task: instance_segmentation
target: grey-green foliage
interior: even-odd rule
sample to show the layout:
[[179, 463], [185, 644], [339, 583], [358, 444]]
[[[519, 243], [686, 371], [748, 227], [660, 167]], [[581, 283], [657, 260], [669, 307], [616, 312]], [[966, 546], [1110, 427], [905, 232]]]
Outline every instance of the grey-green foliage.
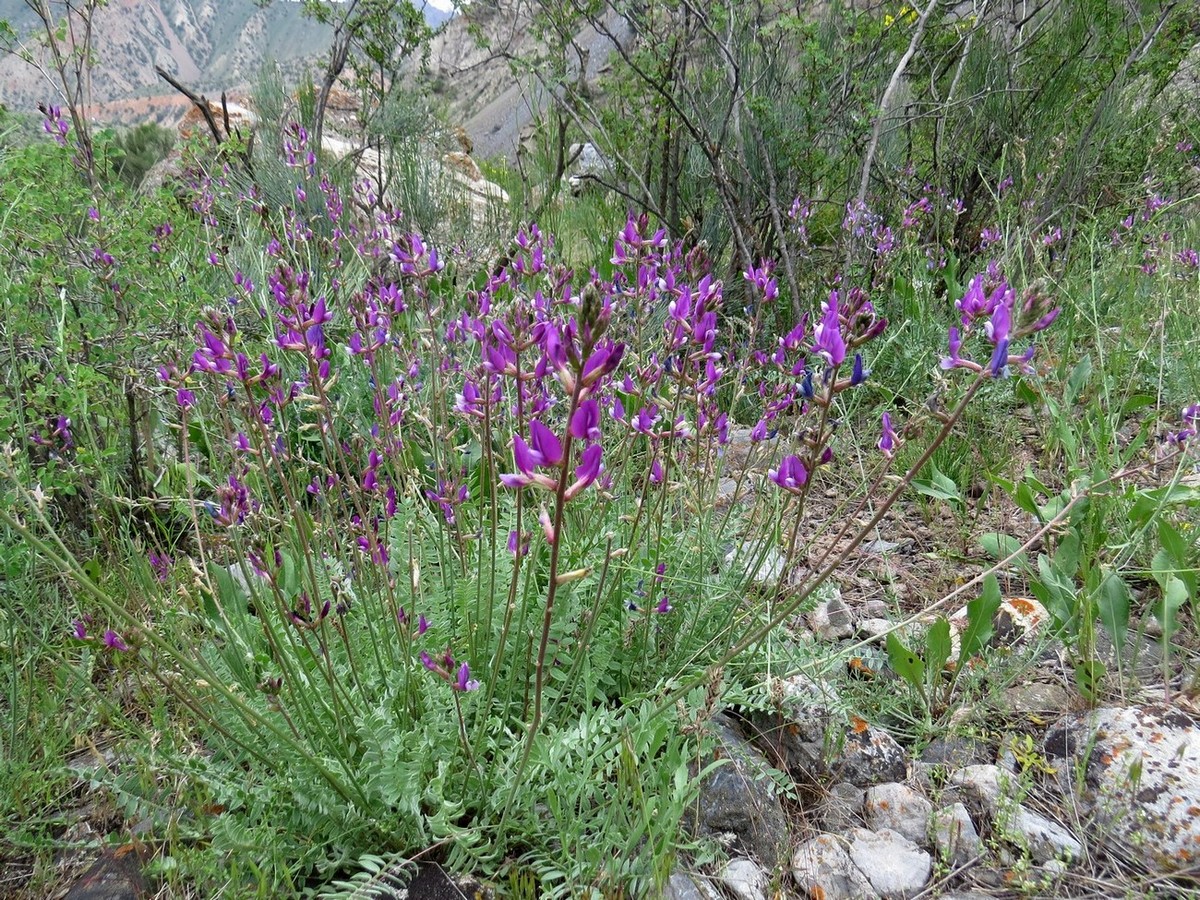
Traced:
[[129, 186], [136, 188], [150, 169], [170, 152], [175, 142], [175, 133], [154, 123], [144, 123], [120, 132], [114, 137], [110, 149], [114, 173]]

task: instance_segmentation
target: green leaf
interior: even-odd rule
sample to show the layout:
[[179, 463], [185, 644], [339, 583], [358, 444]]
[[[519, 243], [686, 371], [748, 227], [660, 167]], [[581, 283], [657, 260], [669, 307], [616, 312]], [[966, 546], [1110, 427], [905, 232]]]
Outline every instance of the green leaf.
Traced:
[[1097, 697], [1099, 689], [1107, 673], [1107, 669], [1101, 660], [1093, 659], [1077, 661], [1074, 668], [1076, 685], [1082, 695], [1089, 700], [1093, 700]]
[[913, 482], [913, 487], [920, 493], [935, 499], [961, 502], [961, 497], [956, 483], [937, 469], [932, 463], [930, 467], [931, 474], [929, 482]]
[[967, 603], [967, 625], [960, 639], [959, 661], [960, 665], [983, 649], [991, 639], [994, 626], [994, 618], [1002, 602], [1002, 598], [998, 582], [994, 575], [988, 575], [985, 579], [980, 596]]
[[1153, 614], [1162, 627], [1164, 642], [1169, 641], [1177, 631], [1177, 612], [1188, 600], [1191, 595], [1183, 581], [1179, 578], [1174, 576], [1168, 576], [1162, 586], [1162, 593], [1160, 598], [1152, 607]]
[[1053, 556], [1053, 566], [1056, 571], [1064, 575], [1073, 577], [1078, 572], [1081, 549], [1081, 542], [1078, 532], [1070, 529], [1062, 538]]
[[1075, 616], [1075, 599], [1076, 589], [1073, 581], [1055, 568], [1048, 557], [1043, 554], [1038, 559], [1039, 581], [1031, 586], [1036, 596], [1054, 617], [1057, 625], [1070, 629]]
[[916, 653], [908, 648], [894, 632], [890, 632], [887, 637], [887, 647], [889, 662], [895, 672], [912, 686], [923, 692], [925, 688], [925, 665]]
[[951, 629], [949, 621], [944, 617], [939, 617], [930, 628], [926, 635], [926, 662], [927, 672], [931, 679], [936, 681], [952, 654]]
[[1182, 580], [1190, 593], [1194, 595], [1197, 590], [1197, 578], [1195, 570], [1191, 568], [1189, 564], [1193, 553], [1193, 547], [1168, 520], [1163, 519], [1158, 522], [1158, 538], [1163, 550], [1168, 554], [1174, 574]]
[[1040, 522], [1044, 523], [1036, 495], [1028, 479], [1019, 484], [1014, 495], [1014, 500], [1018, 507], [1027, 513], [1036, 517]]
[[1121, 412], [1123, 416], [1157, 404], [1157, 398], [1149, 394], [1134, 394], [1127, 399], [1122, 405]]
[[1096, 603], [1100, 619], [1111, 636], [1118, 655], [1121, 653], [1127, 637], [1132, 596], [1128, 587], [1124, 581], [1116, 572], [1108, 571], [1097, 592]]
[[1064, 406], [1068, 407], [1074, 405], [1080, 394], [1091, 379], [1093, 368], [1090, 354], [1085, 354], [1073, 368], [1067, 380], [1067, 386], [1064, 397]]
[[[1006, 559], [1020, 548], [1021, 542], [1012, 535], [996, 532], [981, 535], [980, 543], [983, 550], [988, 556], [996, 560]], [[1027, 553], [1021, 552], [1014, 558], [1014, 562], [1023, 567], [1028, 565]]]

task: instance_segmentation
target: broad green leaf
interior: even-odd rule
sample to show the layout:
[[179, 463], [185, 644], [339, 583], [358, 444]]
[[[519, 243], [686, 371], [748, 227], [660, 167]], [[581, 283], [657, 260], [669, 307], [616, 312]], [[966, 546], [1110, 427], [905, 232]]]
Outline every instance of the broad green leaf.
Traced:
[[986, 646], [992, 637], [994, 618], [1003, 598], [995, 575], [988, 575], [985, 579], [981, 595], [967, 603], [967, 625], [960, 640], [959, 664], [976, 654]]
[[1058, 626], [1065, 626], [1069, 628], [1075, 616], [1075, 597], [1076, 589], [1074, 583], [1055, 569], [1048, 557], [1043, 554], [1038, 559], [1039, 581], [1031, 586], [1037, 597], [1054, 617]]
[[1177, 612], [1188, 600], [1191, 595], [1181, 579], [1172, 575], [1167, 577], [1162, 587], [1162, 593], [1160, 598], [1152, 607], [1153, 614], [1162, 627], [1164, 641], [1170, 641], [1177, 630]]
[[1197, 580], [1195, 571], [1189, 565], [1194, 553], [1194, 545], [1188, 542], [1170, 522], [1164, 519], [1158, 522], [1158, 536], [1161, 547], [1169, 556], [1173, 571], [1184, 583], [1191, 594], [1195, 594], [1197, 589]]
[[1122, 405], [1121, 410], [1122, 415], [1127, 415], [1131, 413], [1157, 404], [1158, 400], [1153, 395], [1147, 394], [1134, 394], [1127, 399]]
[[889, 662], [895, 672], [912, 686], [923, 692], [925, 688], [925, 665], [916, 653], [908, 648], [894, 632], [887, 635], [887, 647]]
[[1036, 517], [1040, 522], [1044, 523], [1038, 502], [1037, 497], [1027, 478], [1017, 488], [1013, 499], [1020, 508], [1027, 513]]
[[1112, 638], [1117, 654], [1121, 653], [1127, 637], [1132, 596], [1124, 580], [1115, 572], [1109, 570], [1100, 585], [1096, 598], [1097, 610], [1101, 621]]
[[[983, 550], [988, 556], [996, 560], [1006, 559], [1020, 548], [1021, 542], [1016, 538], [1007, 534], [995, 532], [982, 535], [979, 542]], [[1014, 562], [1023, 567], [1028, 565], [1027, 553], [1021, 552], [1014, 558]]]
[[1070, 530], [1062, 538], [1053, 556], [1053, 566], [1056, 571], [1064, 575], [1072, 576], [1078, 571], [1081, 548], [1081, 543], [1078, 531]]
[[939, 617], [930, 628], [926, 635], [926, 668], [930, 677], [935, 683], [951, 656], [952, 650], [950, 622], [944, 617]]
[[1200, 488], [1179, 484], [1138, 492], [1129, 514], [1131, 521], [1139, 526], [1145, 526], [1160, 510], [1173, 505], [1192, 505], [1200, 503]]

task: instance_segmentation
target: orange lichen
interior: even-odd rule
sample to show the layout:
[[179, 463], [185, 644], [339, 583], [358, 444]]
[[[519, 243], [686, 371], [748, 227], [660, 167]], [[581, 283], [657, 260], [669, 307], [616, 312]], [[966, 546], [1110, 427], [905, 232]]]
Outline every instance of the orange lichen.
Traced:
[[867, 731], [869, 727], [869, 725], [867, 721], [857, 716], [853, 716], [851, 719], [851, 724], [854, 734], [861, 734]]

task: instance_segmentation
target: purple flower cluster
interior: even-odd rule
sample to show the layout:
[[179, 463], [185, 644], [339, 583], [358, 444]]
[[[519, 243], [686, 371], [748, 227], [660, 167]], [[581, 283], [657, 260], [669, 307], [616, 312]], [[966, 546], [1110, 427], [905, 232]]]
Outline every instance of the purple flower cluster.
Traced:
[[[1002, 377], [1010, 364], [1018, 366], [1023, 371], [1030, 371], [1035, 348], [1032, 342], [1022, 354], [1011, 354], [1010, 349], [1015, 341], [1043, 330], [1053, 323], [1061, 311], [1036, 290], [1031, 290], [1021, 300], [995, 267], [989, 265], [989, 271], [975, 275], [963, 296], [955, 304], [960, 314], [960, 324], [949, 329], [949, 355], [940, 360], [942, 369], [964, 368], [976, 372], [988, 371], [995, 378]], [[976, 332], [984, 336], [992, 348], [989, 360], [985, 367], [962, 354], [964, 343]]]

